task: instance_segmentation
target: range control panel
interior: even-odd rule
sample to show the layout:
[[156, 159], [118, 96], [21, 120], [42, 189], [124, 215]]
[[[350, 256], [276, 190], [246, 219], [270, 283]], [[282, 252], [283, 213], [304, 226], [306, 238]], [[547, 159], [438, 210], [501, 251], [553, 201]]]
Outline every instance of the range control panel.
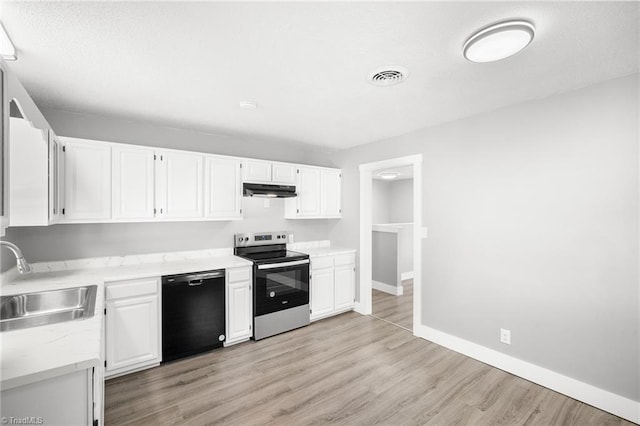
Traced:
[[280, 231], [276, 232], [267, 232], [248, 234], [234, 234], [234, 247], [245, 247], [266, 245], [275, 244], [284, 244], [288, 243], [288, 232], [284, 231]]

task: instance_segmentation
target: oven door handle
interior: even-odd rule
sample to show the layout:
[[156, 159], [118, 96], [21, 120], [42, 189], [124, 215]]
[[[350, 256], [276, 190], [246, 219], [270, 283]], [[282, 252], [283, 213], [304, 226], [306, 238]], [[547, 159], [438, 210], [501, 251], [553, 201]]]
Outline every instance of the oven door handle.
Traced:
[[268, 264], [258, 265], [258, 269], [261, 270], [270, 269], [281, 268], [285, 267], [298, 265], [307, 264], [310, 262], [308, 258], [303, 260], [281, 263]]

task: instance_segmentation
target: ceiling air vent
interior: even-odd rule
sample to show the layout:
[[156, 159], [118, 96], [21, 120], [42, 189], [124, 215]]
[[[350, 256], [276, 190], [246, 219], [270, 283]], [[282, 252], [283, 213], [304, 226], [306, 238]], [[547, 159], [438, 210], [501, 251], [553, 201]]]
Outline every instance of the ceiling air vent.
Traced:
[[397, 84], [401, 82], [408, 77], [408, 71], [401, 67], [385, 67], [377, 70], [370, 74], [369, 82], [374, 85], [381, 86], [388, 86]]

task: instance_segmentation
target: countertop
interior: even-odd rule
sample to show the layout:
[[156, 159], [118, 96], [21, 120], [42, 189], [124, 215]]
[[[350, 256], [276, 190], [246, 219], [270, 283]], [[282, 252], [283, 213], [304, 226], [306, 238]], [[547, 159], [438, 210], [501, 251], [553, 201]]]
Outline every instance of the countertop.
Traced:
[[354, 253], [357, 251], [354, 249], [335, 246], [323, 246], [321, 247], [299, 248], [293, 249], [296, 251], [307, 254], [312, 257], [323, 256], [339, 255], [340, 254]]
[[90, 285], [98, 285], [95, 313], [91, 318], [25, 329], [0, 332], [0, 389], [4, 390], [83, 369], [100, 366], [102, 362], [102, 339], [104, 299], [104, 282], [126, 280], [183, 273], [251, 266], [250, 261], [231, 255], [219, 255], [210, 257], [177, 259], [170, 257], [158, 258], [157, 262], [131, 264], [132, 260], [127, 258], [111, 258], [93, 259], [32, 265], [35, 271], [42, 271], [6, 280], [0, 287], [0, 294], [5, 295]]
[[4, 390], [88, 368], [101, 366], [101, 341], [102, 337], [104, 296], [103, 281], [99, 278], [87, 276], [72, 276], [56, 273], [57, 277], [50, 274], [35, 274], [11, 284], [2, 285], [2, 295], [55, 289], [77, 287], [87, 285], [97, 285], [96, 308], [92, 318], [18, 330], [0, 332], [0, 389]]

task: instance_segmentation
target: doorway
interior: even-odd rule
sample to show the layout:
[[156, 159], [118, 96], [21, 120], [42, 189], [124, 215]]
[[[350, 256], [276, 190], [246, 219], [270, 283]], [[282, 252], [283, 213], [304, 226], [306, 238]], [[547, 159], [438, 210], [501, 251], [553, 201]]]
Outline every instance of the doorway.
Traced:
[[388, 168], [372, 172], [372, 304], [372, 312], [373, 316], [409, 331], [413, 331], [413, 209], [413, 167], [409, 165], [402, 167]]
[[410, 167], [413, 176], [412, 201], [412, 242], [413, 286], [411, 330], [415, 336], [421, 322], [422, 314], [422, 264], [421, 260], [422, 218], [422, 155], [411, 155], [413, 156], [402, 157], [359, 165], [360, 179], [360, 239], [359, 243], [360, 271], [358, 298], [356, 309], [359, 313], [369, 315], [373, 314], [373, 300], [372, 296], [373, 282], [373, 231], [373, 175], [379, 171], [394, 168]]

